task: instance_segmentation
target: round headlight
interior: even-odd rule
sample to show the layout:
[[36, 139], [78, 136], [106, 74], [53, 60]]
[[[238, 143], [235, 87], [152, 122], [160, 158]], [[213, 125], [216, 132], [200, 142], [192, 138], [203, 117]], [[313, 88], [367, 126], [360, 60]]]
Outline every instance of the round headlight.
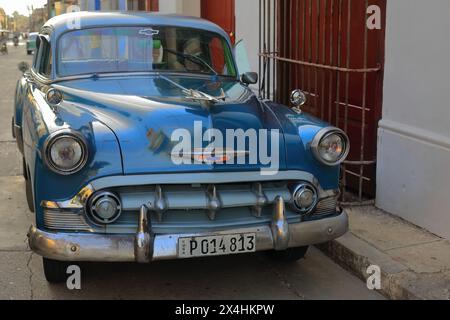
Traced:
[[48, 138], [45, 148], [46, 163], [50, 169], [59, 174], [69, 175], [77, 172], [83, 168], [87, 160], [87, 148], [82, 138], [78, 134], [70, 133], [59, 133]]
[[317, 193], [315, 188], [311, 185], [307, 183], [302, 183], [295, 186], [292, 193], [293, 199], [293, 203], [296, 210], [303, 214], [307, 214], [311, 212], [316, 207], [318, 199]]
[[122, 209], [121, 206], [121, 202], [118, 196], [113, 193], [109, 192], [100, 192], [95, 195], [92, 198], [89, 202], [88, 208], [91, 215], [95, 222], [102, 224], [109, 224], [114, 222], [120, 217]]
[[344, 162], [350, 150], [349, 141], [348, 137], [342, 130], [335, 128], [325, 128], [320, 131], [315, 137], [311, 145], [312, 150], [316, 158], [322, 163], [329, 166], [335, 166], [340, 164]]

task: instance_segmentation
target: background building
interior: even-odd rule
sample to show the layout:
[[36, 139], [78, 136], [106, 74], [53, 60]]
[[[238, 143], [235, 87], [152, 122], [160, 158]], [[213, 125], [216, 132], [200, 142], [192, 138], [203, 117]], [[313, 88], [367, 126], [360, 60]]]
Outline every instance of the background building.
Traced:
[[5, 12], [1, 7], [0, 10], [0, 30], [6, 29], [7, 27], [7, 16]]
[[44, 24], [48, 19], [48, 11], [46, 7], [42, 7], [44, 8], [38, 8], [32, 9], [31, 14], [29, 17], [29, 28], [30, 32], [38, 31]]
[[73, 5], [78, 5], [82, 11], [112, 11], [117, 10], [144, 11], [158, 11], [159, 4], [159, 0], [48, 0], [48, 15], [51, 17], [67, 12], [67, 8]]

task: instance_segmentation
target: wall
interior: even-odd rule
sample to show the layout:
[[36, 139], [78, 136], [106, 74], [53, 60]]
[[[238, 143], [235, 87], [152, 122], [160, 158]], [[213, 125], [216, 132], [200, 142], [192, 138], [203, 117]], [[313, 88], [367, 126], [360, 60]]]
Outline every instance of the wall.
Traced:
[[447, 37], [450, 27], [450, 1], [446, 0], [425, 1], [421, 0], [397, 0], [388, 2], [387, 14], [386, 59], [384, 87], [383, 118], [380, 123], [378, 147], [377, 194], [377, 206], [429, 230], [438, 235], [450, 239], [450, 94], [449, 84], [450, 66], [450, 42]]
[[259, 0], [235, 0], [236, 36], [236, 42], [242, 39], [244, 40], [248, 51], [250, 65], [253, 71], [258, 72], [259, 70], [259, 18], [258, 14], [259, 6]]
[[161, 13], [172, 14], [179, 14], [183, 15], [200, 17], [201, 13], [201, 0], [160, 0], [159, 4], [159, 8]]

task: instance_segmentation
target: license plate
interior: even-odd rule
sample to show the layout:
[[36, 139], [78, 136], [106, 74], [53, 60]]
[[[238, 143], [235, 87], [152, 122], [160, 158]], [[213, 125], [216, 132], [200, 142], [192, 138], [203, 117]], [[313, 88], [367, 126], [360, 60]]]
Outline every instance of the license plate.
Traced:
[[178, 257], [184, 258], [225, 255], [254, 252], [256, 251], [256, 234], [252, 233], [250, 234], [237, 234], [214, 236], [195, 237], [185, 238], [180, 238], [178, 242]]

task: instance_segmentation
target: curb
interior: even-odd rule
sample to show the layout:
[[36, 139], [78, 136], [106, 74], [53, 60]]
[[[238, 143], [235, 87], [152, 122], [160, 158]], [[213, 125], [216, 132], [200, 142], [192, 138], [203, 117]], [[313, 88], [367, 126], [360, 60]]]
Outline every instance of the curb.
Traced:
[[341, 266], [354, 274], [365, 282], [369, 276], [367, 273], [367, 268], [372, 265], [376, 265], [380, 267], [381, 271], [381, 288], [380, 293], [386, 297], [393, 300], [413, 300], [434, 299], [437, 298], [428, 295], [411, 284], [417, 279], [417, 275], [402, 264], [392, 259], [391, 257], [377, 249], [363, 240], [349, 232], [340, 238], [324, 244], [317, 245], [316, 247], [323, 252]]

